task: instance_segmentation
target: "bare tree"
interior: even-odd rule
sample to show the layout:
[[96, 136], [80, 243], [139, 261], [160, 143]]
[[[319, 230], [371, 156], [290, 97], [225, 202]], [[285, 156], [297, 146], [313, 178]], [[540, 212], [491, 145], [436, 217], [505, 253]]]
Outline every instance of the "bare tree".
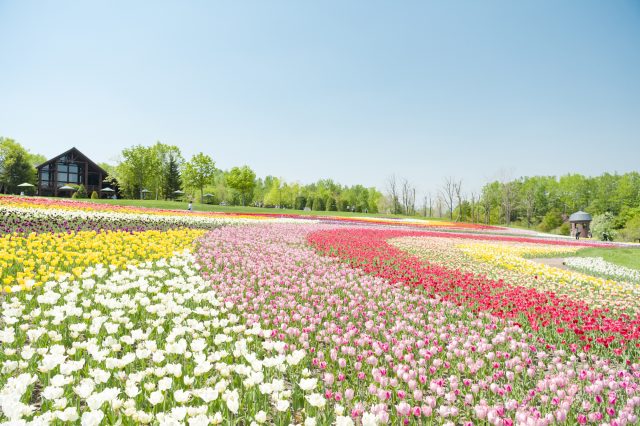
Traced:
[[413, 187], [411, 193], [411, 203], [412, 215], [415, 215], [416, 213], [416, 189], [417, 188]]
[[455, 199], [457, 195], [460, 204], [461, 181], [457, 181], [452, 177], [445, 178], [443, 186], [440, 192], [443, 201], [449, 211], [450, 220], [454, 221], [453, 220], [453, 212], [455, 205]]
[[475, 218], [476, 210], [476, 199], [475, 201], [476, 195], [474, 191], [472, 191], [470, 196], [471, 218], [472, 223], [475, 223], [476, 221], [476, 216]]
[[441, 194], [439, 194], [437, 200], [437, 201], [436, 207], [438, 212], [438, 216], [440, 219], [443, 215], [443, 199]]
[[429, 200], [429, 217], [433, 217], [433, 196], [432, 198], [431, 193], [428, 194]]
[[398, 186], [395, 174], [390, 176], [387, 180], [387, 189], [391, 204], [391, 210], [393, 214], [398, 214], [399, 206], [399, 197]]
[[502, 204], [503, 210], [505, 217], [505, 223], [508, 227], [510, 225], [515, 196], [515, 192], [513, 186], [513, 182], [509, 181], [510, 182], [503, 182], [501, 186], [502, 186]]
[[406, 215], [410, 214], [409, 209], [410, 189], [409, 181], [405, 178], [403, 178], [401, 189], [402, 205], [403, 211]]
[[402, 184], [401, 190], [402, 204], [405, 214], [410, 215], [415, 214], [415, 194], [416, 190], [414, 186], [404, 177]]
[[502, 170], [499, 172], [500, 180], [500, 199], [506, 225], [509, 226], [511, 221], [512, 212], [515, 204], [515, 200], [517, 193], [512, 177], [513, 171], [511, 170]]
[[462, 215], [463, 213], [462, 209], [463, 205], [462, 189], [462, 182], [461, 180], [459, 181], [454, 183], [454, 188], [456, 195], [458, 210], [458, 216], [457, 221], [461, 221], [463, 217]]
[[432, 217], [432, 208], [433, 200], [431, 196], [431, 193], [427, 193], [427, 194], [423, 196], [423, 216], [428, 217]]
[[491, 195], [487, 192], [483, 192], [480, 202], [485, 214], [485, 224], [490, 224], [491, 211], [492, 205], [492, 200]]

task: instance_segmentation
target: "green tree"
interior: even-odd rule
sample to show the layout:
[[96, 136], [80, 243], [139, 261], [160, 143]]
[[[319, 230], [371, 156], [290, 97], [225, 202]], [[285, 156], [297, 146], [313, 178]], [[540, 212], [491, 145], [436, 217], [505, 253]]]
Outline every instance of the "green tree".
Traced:
[[304, 209], [306, 206], [306, 197], [301, 195], [300, 195], [295, 198], [295, 200], [294, 209], [299, 210], [304, 210]]
[[241, 167], [233, 167], [226, 176], [226, 182], [229, 187], [241, 194], [242, 204], [244, 207], [246, 201], [257, 184], [255, 180], [256, 176], [252, 169], [245, 165]]
[[182, 186], [182, 179], [180, 173], [180, 169], [178, 161], [177, 162], [171, 153], [169, 156], [169, 161], [167, 167], [167, 171], [164, 192], [165, 199], [168, 197], [173, 197], [175, 191], [181, 190]]
[[26, 182], [35, 184], [36, 173], [34, 168], [30, 161], [30, 153], [18, 143], [11, 139], [7, 138], [0, 138], [0, 188], [2, 193], [9, 193], [18, 191], [17, 185]]
[[626, 223], [624, 228], [622, 229], [621, 234], [624, 239], [628, 241], [636, 241], [640, 240], [640, 211], [635, 216], [631, 217]]
[[264, 197], [264, 206], [276, 206], [280, 207], [282, 204], [282, 190], [281, 179], [269, 176], [264, 180], [268, 184], [267, 191]]
[[178, 146], [164, 144], [160, 142], [155, 142], [157, 143], [150, 147], [151, 153], [155, 158], [158, 168], [154, 174], [150, 185], [155, 191], [156, 199], [163, 198], [165, 200], [173, 196], [173, 191], [180, 189], [179, 187], [172, 190], [170, 189], [175, 187], [175, 174], [170, 178], [174, 180], [170, 186], [168, 183], [170, 173], [175, 173], [175, 170], [170, 170], [172, 162], [176, 163], [178, 170], [178, 175], [180, 168], [185, 161]]
[[312, 204], [312, 210], [317, 211], [324, 211], [325, 209], [324, 202], [322, 198], [320, 197], [315, 197]]
[[115, 167], [116, 177], [120, 188], [129, 198], [143, 198], [142, 190], [151, 186], [154, 181], [154, 176], [158, 171], [160, 164], [152, 148], [139, 145], [122, 150], [122, 161]]
[[215, 163], [211, 157], [203, 153], [199, 153], [191, 157], [190, 161], [184, 164], [183, 173], [183, 178], [186, 186], [200, 190], [200, 202], [203, 202], [204, 194], [203, 190], [206, 185], [212, 184], [216, 172]]
[[546, 213], [541, 222], [539, 226], [539, 229], [544, 232], [548, 232], [561, 226], [563, 222], [562, 213], [558, 210], [554, 209]]
[[326, 199], [325, 204], [326, 211], [337, 211], [337, 205], [336, 200], [333, 196], [329, 195]]
[[28, 156], [29, 162], [34, 168], [39, 165], [47, 161], [47, 159], [44, 155], [38, 154], [28, 153]]

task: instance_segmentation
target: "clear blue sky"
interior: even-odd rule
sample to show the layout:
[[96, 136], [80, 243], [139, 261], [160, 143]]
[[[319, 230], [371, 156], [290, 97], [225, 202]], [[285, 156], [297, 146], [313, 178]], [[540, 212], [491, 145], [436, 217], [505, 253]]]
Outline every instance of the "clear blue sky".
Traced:
[[623, 172], [640, 169], [640, 1], [414, 1], [255, 1], [149, 2], [0, 1], [0, 135], [16, 139], [33, 152], [52, 156], [74, 145], [96, 161], [114, 161], [123, 147], [160, 141], [180, 146], [186, 157], [201, 150], [211, 155], [222, 169], [248, 163], [260, 176], [271, 174], [306, 183], [326, 176], [347, 184], [361, 183], [383, 187], [388, 175], [406, 176], [423, 191], [438, 189], [445, 175], [463, 179], [463, 189], [472, 190], [503, 172], [513, 176], [546, 174]]

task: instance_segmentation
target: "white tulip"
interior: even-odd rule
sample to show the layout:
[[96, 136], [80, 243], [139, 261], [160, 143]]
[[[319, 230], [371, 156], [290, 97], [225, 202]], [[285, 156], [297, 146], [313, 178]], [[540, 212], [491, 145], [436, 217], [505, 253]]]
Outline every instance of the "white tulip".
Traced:
[[104, 413], [100, 410], [94, 410], [96, 411], [91, 411], [83, 413], [81, 420], [81, 426], [99, 426], [104, 417]]
[[160, 391], [155, 391], [150, 394], [150, 395], [148, 399], [149, 401], [152, 405], [156, 405], [164, 401], [164, 396], [162, 392]]
[[325, 406], [326, 402], [325, 398], [320, 394], [318, 393], [312, 393], [314, 394], [307, 395], [305, 398], [309, 403], [311, 405], [314, 407], [321, 408]]
[[318, 382], [318, 378], [311, 378], [307, 379], [301, 379], [299, 383], [299, 387], [304, 391], [307, 391], [312, 390], [316, 388]]

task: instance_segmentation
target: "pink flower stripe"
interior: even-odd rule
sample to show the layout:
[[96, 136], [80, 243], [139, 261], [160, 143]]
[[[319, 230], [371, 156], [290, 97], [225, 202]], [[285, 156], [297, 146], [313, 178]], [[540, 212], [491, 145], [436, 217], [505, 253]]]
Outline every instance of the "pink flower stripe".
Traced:
[[[364, 413], [374, 413], [380, 423], [405, 424], [437, 424], [548, 425], [557, 423], [578, 424], [593, 422], [623, 425], [637, 423], [640, 404], [640, 364], [623, 365], [582, 352], [573, 354], [561, 348], [548, 347], [514, 324], [482, 311], [476, 312], [440, 299], [439, 295], [400, 285], [349, 267], [336, 258], [322, 256], [305, 244], [305, 237], [322, 226], [263, 225], [248, 227], [230, 227], [214, 230], [200, 240], [197, 254], [203, 275], [228, 304], [232, 304], [248, 324], [259, 323], [265, 328], [271, 328], [273, 337], [286, 343], [286, 352], [304, 348], [308, 354], [302, 362], [323, 385], [323, 395], [329, 401], [323, 412], [327, 422], [331, 422], [335, 406], [340, 405], [359, 425]], [[332, 238], [326, 248], [336, 254], [343, 249], [336, 238], [354, 232], [359, 243], [379, 244], [372, 237], [364, 239], [369, 231], [329, 231], [325, 229], [308, 237], [322, 245], [322, 239]], [[391, 257], [378, 257], [377, 264], [402, 267]], [[295, 392], [299, 377], [292, 376], [288, 379]], [[293, 410], [302, 408], [294, 403]]]
[[[574, 352], [580, 349], [588, 350], [592, 347], [601, 347], [611, 349], [615, 355], [625, 356], [637, 360], [640, 346], [640, 313], [632, 317], [627, 315], [612, 316], [608, 309], [600, 310], [592, 309], [584, 302], [550, 292], [544, 292], [489, 279], [480, 275], [462, 272], [426, 262], [387, 243], [388, 239], [407, 236], [434, 235], [428, 232], [421, 233], [392, 230], [357, 229], [316, 231], [308, 236], [308, 242], [322, 254], [338, 257], [352, 266], [393, 283], [401, 283], [424, 288], [427, 294], [470, 308], [477, 312], [487, 312], [498, 317], [519, 321], [542, 335], [552, 333], [553, 340], [565, 344]], [[460, 235], [459, 238], [476, 239], [493, 239], [505, 241], [536, 242], [536, 239]]]

